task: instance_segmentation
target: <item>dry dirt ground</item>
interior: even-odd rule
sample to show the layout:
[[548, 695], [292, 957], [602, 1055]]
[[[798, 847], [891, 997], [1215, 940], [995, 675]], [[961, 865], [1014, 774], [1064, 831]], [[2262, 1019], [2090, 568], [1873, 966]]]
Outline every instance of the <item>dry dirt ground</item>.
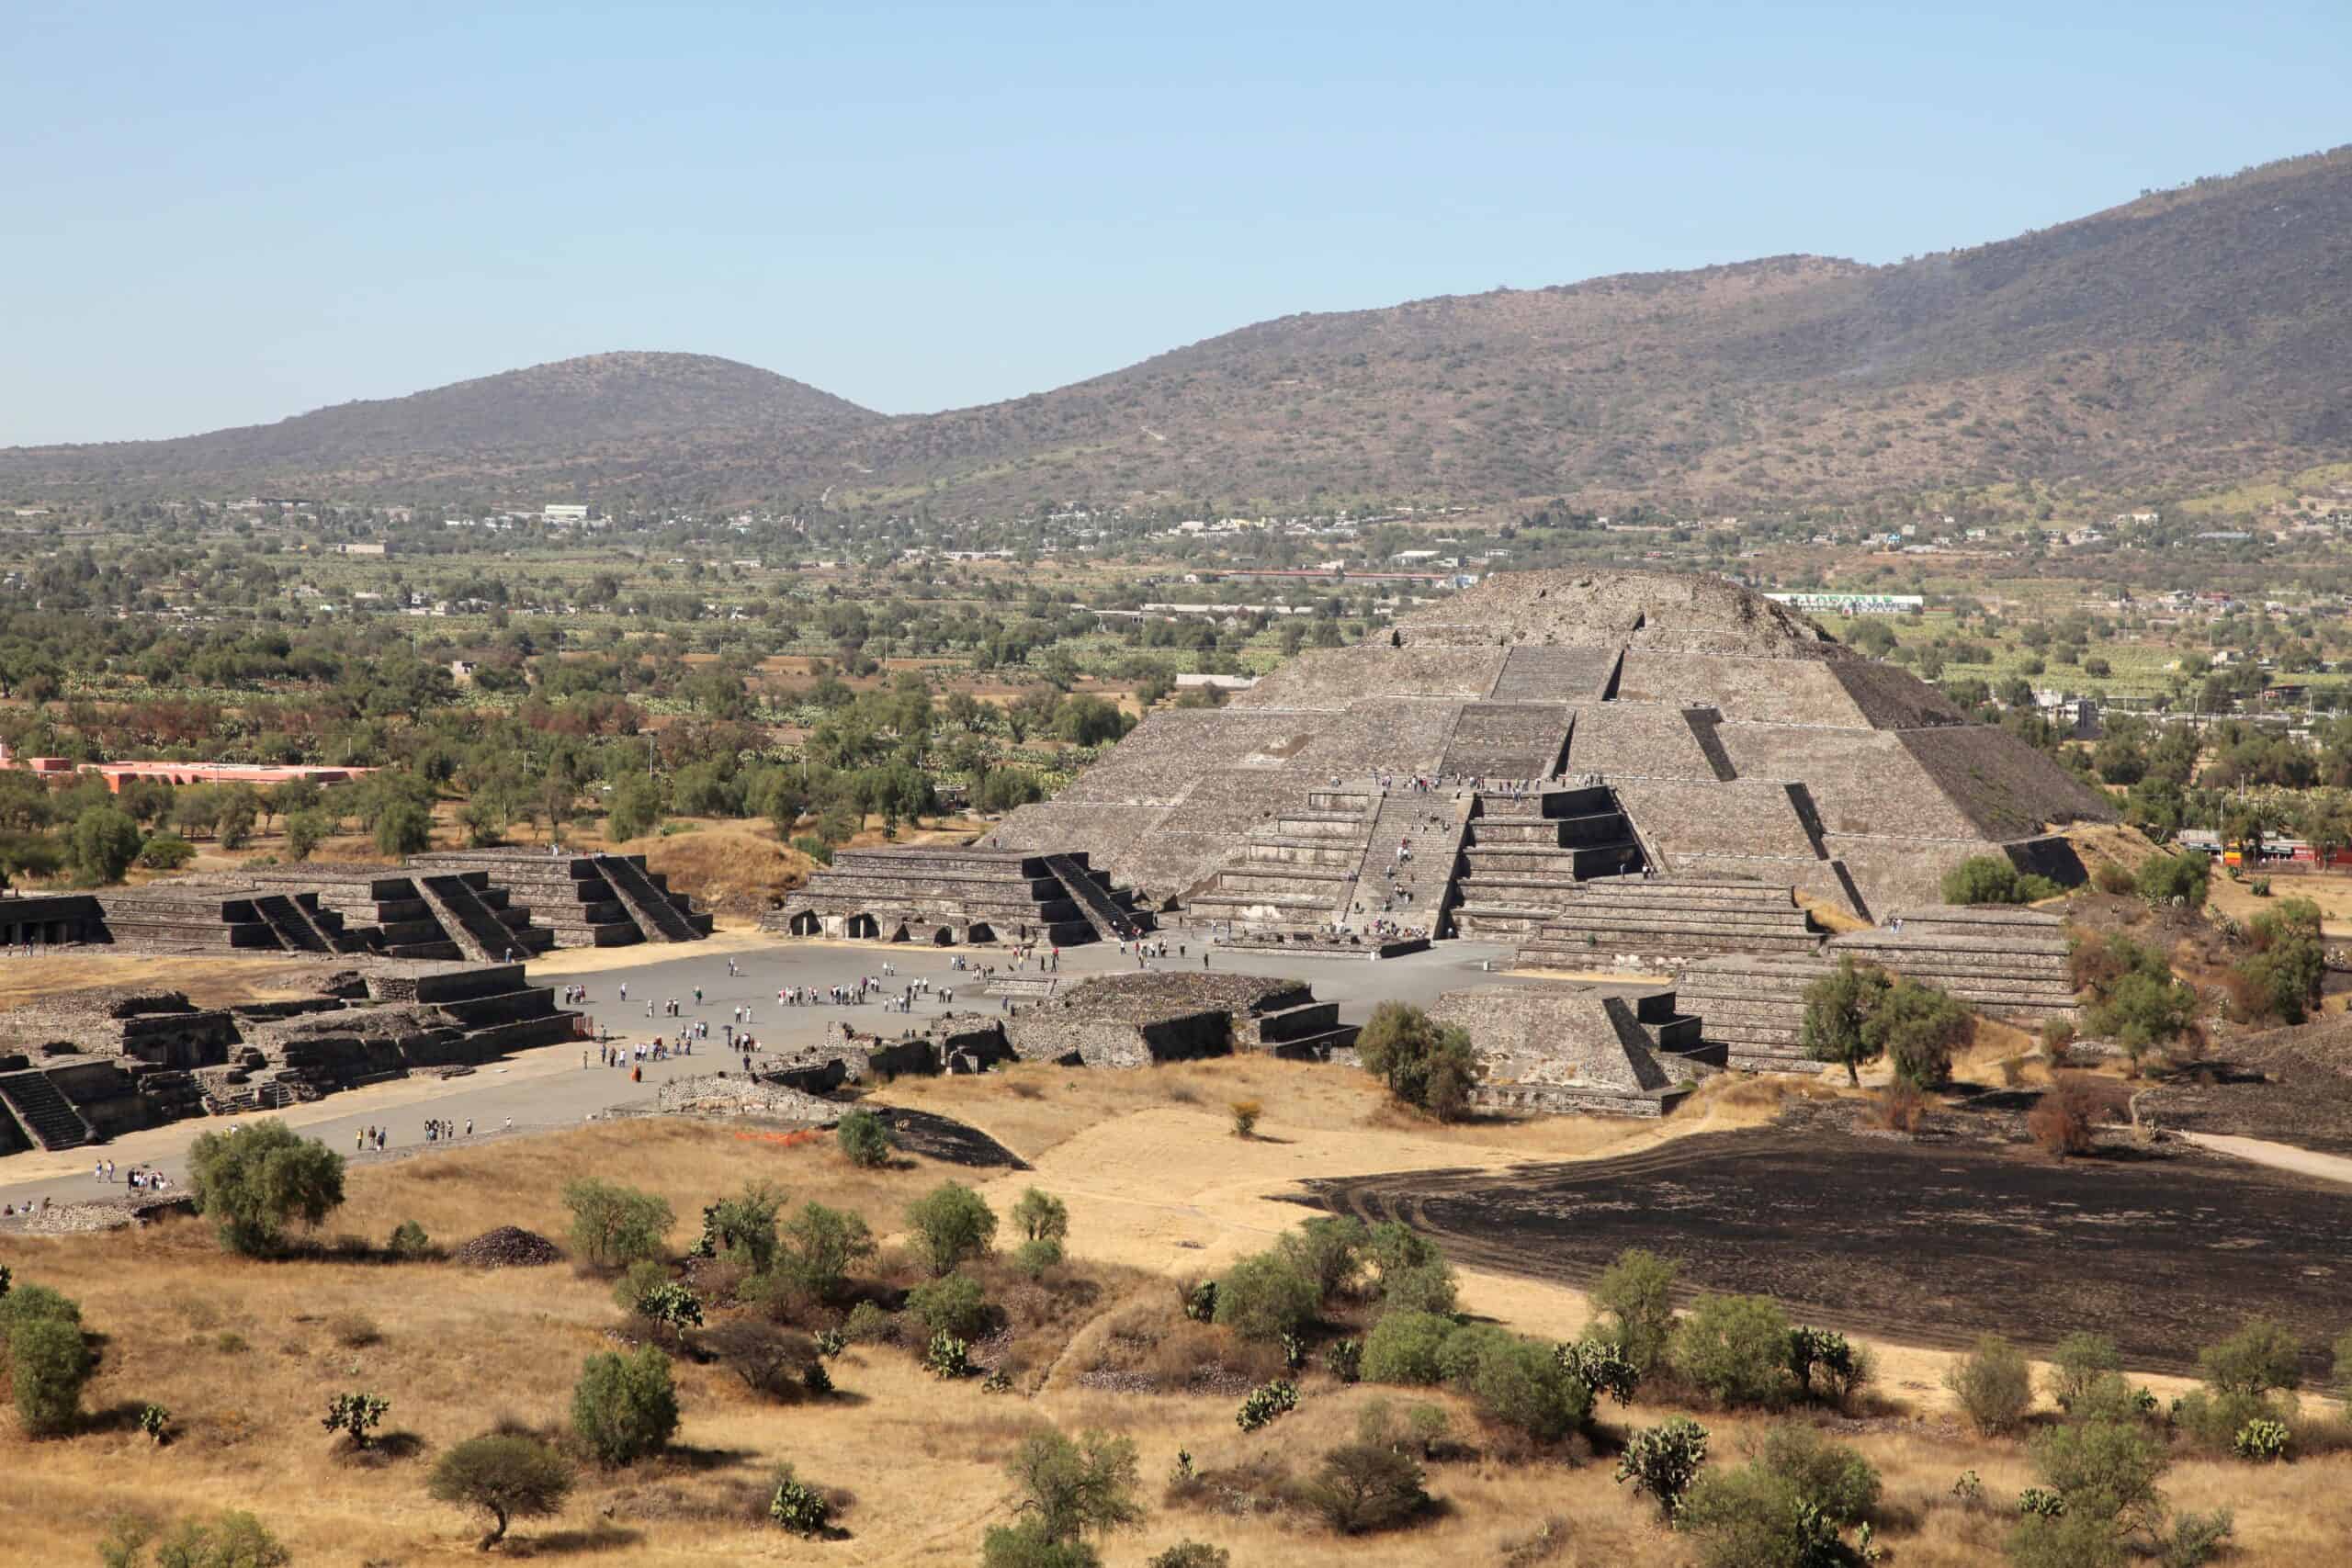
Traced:
[[[755, 1397], [718, 1365], [679, 1364], [684, 1425], [673, 1456], [626, 1471], [590, 1473], [559, 1518], [520, 1524], [509, 1555], [628, 1565], [730, 1562], [969, 1565], [983, 1528], [1012, 1517], [1001, 1465], [1028, 1421], [1123, 1431], [1137, 1440], [1150, 1519], [1105, 1554], [1125, 1568], [1188, 1536], [1228, 1546], [1238, 1564], [1388, 1568], [1441, 1562], [1491, 1565], [1548, 1517], [1563, 1521], [1555, 1565], [1689, 1564], [1689, 1549], [1612, 1480], [1605, 1456], [1505, 1462], [1447, 1394], [1466, 1448], [1430, 1468], [1441, 1516], [1401, 1534], [1343, 1541], [1286, 1510], [1246, 1515], [1162, 1504], [1159, 1486], [1182, 1447], [1204, 1471], [1306, 1465], [1384, 1392], [1306, 1374], [1301, 1410], [1260, 1435], [1236, 1430], [1231, 1393], [1116, 1393], [1087, 1383], [1114, 1327], [1175, 1319], [1172, 1289], [1138, 1272], [1193, 1273], [1258, 1245], [1303, 1213], [1275, 1197], [1316, 1171], [1448, 1168], [1498, 1173], [1515, 1160], [1672, 1153], [1679, 1129], [1582, 1121], [1437, 1129], [1384, 1110], [1360, 1078], [1255, 1060], [1112, 1076], [1032, 1066], [979, 1079], [901, 1081], [878, 1099], [967, 1121], [1035, 1168], [986, 1180], [997, 1207], [1031, 1184], [1069, 1200], [1081, 1310], [1043, 1332], [1015, 1393], [931, 1381], [900, 1348], [854, 1348], [837, 1367], [840, 1400], [782, 1406]], [[2, 1261], [82, 1301], [86, 1323], [105, 1338], [92, 1429], [64, 1442], [29, 1443], [0, 1418], [0, 1562], [85, 1562], [108, 1515], [130, 1508], [165, 1516], [232, 1503], [258, 1510], [309, 1564], [475, 1562], [476, 1521], [427, 1500], [423, 1481], [434, 1452], [507, 1416], [536, 1425], [560, 1422], [582, 1356], [613, 1346], [623, 1325], [605, 1283], [562, 1266], [481, 1273], [445, 1262], [241, 1261], [218, 1253], [202, 1221], [183, 1218], [114, 1235], [8, 1239]], [[679, 1214], [671, 1245], [684, 1249], [701, 1204], [755, 1178], [863, 1213], [887, 1233], [905, 1201], [948, 1175], [975, 1180], [987, 1173], [916, 1157], [877, 1173], [849, 1168], [828, 1144], [728, 1125], [639, 1119], [357, 1170], [331, 1229], [378, 1238], [412, 1217], [446, 1243], [507, 1223], [561, 1236], [560, 1184], [584, 1174], [649, 1186]], [[2031, 1480], [2020, 1444], [1970, 1437], [1942, 1406], [1933, 1353], [1889, 1352], [1870, 1418], [1838, 1425], [1887, 1476], [1892, 1545], [1908, 1568], [1962, 1568], [1993, 1559], [2009, 1521], [2001, 1501]], [[2177, 1506], [2237, 1507], [2245, 1563], [2337, 1562], [2352, 1543], [2352, 1459], [2333, 1454], [2278, 1468], [2180, 1462], [2165, 1482]], [[755, 1522], [772, 1466], [782, 1461], [847, 1494], [842, 1540], [803, 1543]], [[1571, 1289], [1471, 1269], [1464, 1282], [1468, 1308], [1555, 1337], [1581, 1327], [1585, 1305]], [[330, 1450], [317, 1420], [330, 1393], [352, 1387], [389, 1394], [387, 1457], [360, 1464]], [[1725, 1134], [1772, 1114], [1777, 1095], [1738, 1084], [1702, 1099], [1689, 1125]], [[131, 1426], [149, 1400], [172, 1409], [179, 1438], [155, 1450]], [[1234, 1138], [1224, 1102], [1246, 1095], [1263, 1103], [1260, 1138]], [[1735, 1457], [1755, 1420], [1710, 1414], [1717, 1453]], [[1974, 1469], [1993, 1503], [1973, 1509], [1950, 1498], [1953, 1477]], [[1606, 1411], [1611, 1434], [1659, 1418], [1659, 1408]]]

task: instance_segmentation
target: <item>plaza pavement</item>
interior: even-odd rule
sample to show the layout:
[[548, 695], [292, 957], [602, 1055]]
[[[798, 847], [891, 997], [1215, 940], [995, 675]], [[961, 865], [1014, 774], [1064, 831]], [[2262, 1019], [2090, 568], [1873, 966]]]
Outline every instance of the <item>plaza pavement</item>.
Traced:
[[[938, 993], [951, 987], [957, 994], [952, 1010], [997, 1013], [1001, 1003], [983, 995], [978, 965], [1008, 964], [1006, 952], [779, 939], [598, 952], [595, 967], [567, 975], [561, 959], [531, 968], [536, 979], [588, 986], [582, 1010], [620, 1043], [632, 1044], [677, 1031], [661, 1005], [674, 997], [686, 1021], [709, 1021], [712, 1037], [685, 1056], [644, 1064], [644, 1081], [632, 1084], [628, 1069], [583, 1066], [579, 1043], [539, 1048], [482, 1065], [468, 1077], [401, 1078], [277, 1111], [231, 1118], [199, 1117], [124, 1135], [105, 1144], [55, 1153], [35, 1150], [0, 1158], [0, 1202], [73, 1201], [123, 1193], [122, 1179], [135, 1164], [163, 1170], [176, 1184], [185, 1184], [187, 1146], [202, 1133], [271, 1116], [322, 1140], [359, 1164], [411, 1156], [423, 1146], [427, 1118], [475, 1124], [474, 1139], [575, 1125], [609, 1108], [650, 1102], [662, 1081], [741, 1066], [724, 1044], [724, 1029], [738, 1004], [752, 1008], [749, 1031], [763, 1050], [786, 1051], [815, 1043], [847, 1020], [861, 1035], [894, 1035], [906, 1026], [950, 1010]], [[1361, 1022], [1381, 1000], [1427, 1005], [1443, 991], [1498, 979], [1510, 950], [1495, 943], [1445, 942], [1422, 953], [1383, 960], [1213, 950], [1212, 970], [1297, 978], [1312, 985], [1318, 998], [1339, 1001], [1342, 1021]], [[854, 985], [861, 975], [879, 975], [886, 961], [896, 968], [890, 988], [928, 977], [933, 989], [903, 1015], [878, 1005], [779, 1007], [779, 987]], [[1090, 976], [1135, 970], [1136, 961], [1107, 942], [1065, 950], [1058, 969], [1066, 987]], [[1152, 968], [1199, 972], [1201, 948], [1188, 938], [1170, 935], [1170, 956]], [[89, 985], [118, 983], [123, 959], [93, 956]], [[378, 1125], [390, 1134], [385, 1156], [357, 1151], [358, 1134]], [[116, 1162], [115, 1182], [102, 1186], [92, 1172], [101, 1157]], [[955, 969], [959, 954], [974, 968]]]

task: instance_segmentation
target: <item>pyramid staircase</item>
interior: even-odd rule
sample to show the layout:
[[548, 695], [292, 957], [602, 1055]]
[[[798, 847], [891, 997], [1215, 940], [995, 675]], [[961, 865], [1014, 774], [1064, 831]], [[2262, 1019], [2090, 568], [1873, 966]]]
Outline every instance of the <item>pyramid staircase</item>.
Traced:
[[1332, 922], [1345, 913], [1357, 887], [1356, 878], [1371, 852], [1379, 809], [1385, 797], [1375, 788], [1320, 788], [1307, 792], [1305, 803], [1248, 830], [1236, 850], [1205, 886], [1183, 899], [1187, 920], [1195, 925], [1226, 924], [1243, 929], [1306, 929]]
[[92, 1141], [94, 1134], [87, 1122], [42, 1071], [33, 1070], [0, 1075], [0, 1103], [14, 1114], [17, 1122], [39, 1147], [53, 1151], [79, 1146]]

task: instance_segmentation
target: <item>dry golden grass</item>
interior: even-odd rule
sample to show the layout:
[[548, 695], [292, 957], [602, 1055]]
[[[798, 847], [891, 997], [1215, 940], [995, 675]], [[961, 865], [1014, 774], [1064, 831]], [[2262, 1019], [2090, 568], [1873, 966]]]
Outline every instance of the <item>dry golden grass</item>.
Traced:
[[[85, 1563], [108, 1516], [127, 1508], [165, 1516], [235, 1504], [260, 1513], [307, 1563], [477, 1562], [478, 1523], [424, 1496], [432, 1453], [506, 1416], [546, 1427], [561, 1421], [582, 1358], [613, 1344], [620, 1321], [603, 1281], [557, 1267], [482, 1273], [445, 1263], [249, 1262], [220, 1255], [200, 1221], [171, 1221], [137, 1233], [8, 1242], [16, 1275], [74, 1294], [106, 1343], [93, 1429], [64, 1442], [29, 1443], [0, 1417], [0, 1562]], [[983, 1528], [1010, 1517], [1001, 1464], [1029, 1420], [1122, 1431], [1137, 1440], [1151, 1517], [1107, 1555], [1127, 1564], [1187, 1537], [1227, 1545], [1238, 1563], [1392, 1568], [1442, 1562], [1484, 1566], [1549, 1516], [1568, 1522], [1555, 1564], [1688, 1564], [1690, 1550], [1612, 1480], [1606, 1458], [1513, 1464], [1488, 1451], [1459, 1402], [1439, 1393], [1469, 1451], [1430, 1466], [1442, 1516], [1409, 1532], [1350, 1541], [1328, 1536], [1288, 1509], [1245, 1517], [1159, 1501], [1179, 1447], [1204, 1471], [1305, 1472], [1374, 1397], [1410, 1404], [1419, 1392], [1340, 1387], [1310, 1371], [1301, 1409], [1260, 1435], [1237, 1431], [1230, 1393], [1119, 1394], [1087, 1385], [1088, 1370], [1146, 1368], [1181, 1374], [1232, 1348], [1178, 1318], [1168, 1282], [1095, 1268], [1101, 1294], [1024, 1303], [1030, 1395], [931, 1381], [900, 1348], [853, 1349], [836, 1367], [843, 1400], [785, 1405], [757, 1400], [724, 1368], [681, 1363], [681, 1452], [630, 1471], [589, 1473], [560, 1518], [518, 1525], [511, 1553], [627, 1565], [741, 1562], [968, 1565]], [[1071, 1186], [1132, 1136], [1159, 1145], [1131, 1156], [1136, 1180], [1281, 1155], [1294, 1138], [1361, 1139], [1368, 1152], [1481, 1157], [1475, 1137], [1505, 1134], [1534, 1146], [1624, 1138], [1611, 1130], [1367, 1127], [1363, 1098], [1272, 1065], [1236, 1063], [1159, 1074], [1089, 1075], [1082, 1093], [1053, 1081], [1034, 1100], [993, 1080], [898, 1086], [893, 1097], [995, 1113], [996, 1130], [1048, 1157], [995, 1186], [998, 1203], [1033, 1182], [1070, 1197], [1074, 1253], [1089, 1259], [1125, 1249], [1115, 1210], [1083, 1204]], [[561, 1236], [561, 1182], [593, 1174], [648, 1186], [673, 1202], [683, 1248], [704, 1202], [754, 1178], [864, 1213], [888, 1230], [906, 1199], [952, 1173], [927, 1162], [859, 1172], [822, 1143], [786, 1147], [706, 1124], [634, 1120], [357, 1171], [331, 1229], [380, 1238], [411, 1217], [446, 1244], [506, 1222]], [[1915, 1352], [1883, 1367], [1880, 1414], [1848, 1434], [1885, 1474], [1897, 1560], [1910, 1568], [1973, 1568], [1993, 1559], [2008, 1521], [1999, 1506], [1971, 1512], [1948, 1497], [1953, 1477], [1973, 1468], [1996, 1506], [2030, 1479], [2019, 1443], [1980, 1441], [1956, 1427], [1932, 1390], [1941, 1359]], [[2342, 1562], [2352, 1542], [2352, 1456], [2335, 1455], [2268, 1469], [2184, 1461], [2165, 1480], [2177, 1506], [2237, 1507], [2245, 1564]], [[770, 1467], [787, 1460], [819, 1483], [853, 1492], [842, 1541], [804, 1544], [756, 1522]], [[329, 1392], [356, 1386], [387, 1393], [400, 1458], [359, 1465], [332, 1453], [317, 1421]], [[1469, 1303], [1565, 1335], [1581, 1321], [1566, 1292], [1505, 1296], [1474, 1275]], [[1224, 1066], [1243, 1069], [1269, 1110], [1262, 1149], [1230, 1137], [1220, 1111]], [[1695, 1121], [1766, 1115], [1778, 1094], [1813, 1092], [1747, 1082], [1710, 1090]], [[182, 1435], [158, 1451], [129, 1425], [146, 1401], [170, 1406]], [[1718, 1456], [1736, 1458], [1756, 1418], [1708, 1415]], [[1602, 1417], [1613, 1431], [1659, 1419], [1664, 1409], [1609, 1407]], [[1166, 1099], [1193, 1077], [1203, 1108]], [[1076, 1128], [1089, 1100], [1109, 1135]], [[989, 1269], [993, 1292], [1019, 1291], [1008, 1270]], [[1278, 1182], [1280, 1164], [1236, 1182]]]
[[[77, 953], [71, 956], [11, 960], [0, 965], [0, 1009], [17, 1007], [76, 990], [122, 986], [186, 992], [198, 1007], [221, 1007], [315, 994], [315, 981], [330, 966], [313, 959], [109, 955]], [[6, 1032], [5, 1020], [0, 1020], [0, 1034]]]

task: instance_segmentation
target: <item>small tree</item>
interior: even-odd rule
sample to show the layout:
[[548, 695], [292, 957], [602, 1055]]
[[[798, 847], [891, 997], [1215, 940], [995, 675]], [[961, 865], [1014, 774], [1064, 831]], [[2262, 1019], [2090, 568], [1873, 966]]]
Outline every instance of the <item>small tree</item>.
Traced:
[[876, 1256], [876, 1245], [863, 1217], [811, 1201], [787, 1222], [779, 1244], [778, 1271], [814, 1302], [830, 1302], [840, 1295], [854, 1268]]
[[214, 1220], [222, 1247], [246, 1256], [266, 1256], [279, 1249], [287, 1224], [297, 1220], [313, 1227], [344, 1201], [344, 1156], [317, 1141], [302, 1138], [280, 1122], [269, 1120], [225, 1132], [209, 1132], [198, 1136], [188, 1150], [196, 1208]]
[[1133, 1440], [1090, 1429], [1073, 1440], [1050, 1427], [1038, 1427], [1024, 1438], [1007, 1468], [1021, 1495], [1015, 1510], [1035, 1524], [1045, 1540], [1061, 1544], [1139, 1525], [1145, 1514], [1135, 1495], [1139, 1472]]
[[2122, 1562], [2126, 1545], [2135, 1538], [2153, 1542], [2163, 1529], [2166, 1506], [2156, 1484], [2168, 1461], [2159, 1445], [2142, 1429], [2120, 1424], [2094, 1420], [2061, 1426], [2036, 1435], [2028, 1449], [2057, 1510], [2026, 1510], [2009, 1543], [2010, 1558], [2023, 1568], [2067, 1568], [2079, 1563], [2103, 1564]]
[[608, 803], [607, 831], [616, 843], [644, 837], [658, 829], [662, 819], [662, 800], [658, 782], [639, 773], [628, 776], [614, 786]]
[[1468, 1112], [1470, 1092], [1478, 1078], [1477, 1064], [1467, 1033], [1457, 1026], [1438, 1024], [1419, 1009], [1397, 1002], [1382, 1002], [1360, 1032], [1355, 1045], [1363, 1067], [1384, 1079], [1396, 1100], [1429, 1112], [1442, 1122], [1458, 1121]]
[[376, 818], [372, 839], [378, 851], [386, 856], [401, 857], [424, 852], [431, 844], [431, 818], [425, 807], [414, 801], [401, 798], [386, 805]]
[[307, 861], [319, 846], [334, 829], [334, 820], [322, 811], [304, 810], [289, 816], [285, 819], [285, 833], [288, 857], [295, 862]]
[[571, 1235], [574, 1249], [584, 1261], [599, 1267], [614, 1267], [660, 1257], [675, 1217], [667, 1201], [635, 1189], [589, 1177], [567, 1182], [561, 1199], [573, 1216]]
[[1396, 1529], [1426, 1512], [1431, 1504], [1420, 1465], [1388, 1444], [1356, 1442], [1328, 1450], [1315, 1474], [1302, 1490], [1302, 1497], [1330, 1529], [1346, 1536]]
[[1069, 1215], [1066, 1204], [1059, 1199], [1031, 1187], [1025, 1190], [1012, 1211], [1012, 1221], [1025, 1240], [1066, 1242], [1069, 1235]]
[[85, 810], [75, 819], [68, 836], [68, 860], [81, 880], [100, 885], [119, 882], [139, 852], [142, 842], [138, 825], [128, 816], [111, 806], [97, 806]]
[[1318, 1303], [1351, 1292], [1363, 1269], [1371, 1237], [1363, 1221], [1351, 1215], [1325, 1215], [1309, 1219], [1279, 1238], [1278, 1248], [1315, 1286]]
[[1321, 1299], [1315, 1283], [1290, 1257], [1277, 1250], [1240, 1258], [1217, 1283], [1214, 1313], [1215, 1322], [1231, 1328], [1242, 1338], [1262, 1342], [1278, 1342], [1312, 1320], [1320, 1309]]
[[1971, 1353], [1946, 1370], [1943, 1383], [1958, 1399], [1977, 1431], [1983, 1436], [1999, 1436], [2018, 1427], [2032, 1403], [2031, 1368], [2023, 1352], [1997, 1334], [1981, 1337]]
[[1455, 1325], [1449, 1316], [1400, 1309], [1388, 1311], [1376, 1321], [1366, 1339], [1360, 1365], [1362, 1378], [1371, 1382], [1413, 1385], [1433, 1384], [1442, 1380], [1442, 1351]]
[[1645, 1249], [1630, 1248], [1622, 1252], [1600, 1276], [1589, 1295], [1601, 1331], [1643, 1376], [1655, 1370], [1664, 1356], [1676, 1322], [1670, 1298], [1679, 1272], [1677, 1263]]
[[978, 1337], [985, 1330], [989, 1309], [980, 1284], [969, 1277], [959, 1273], [923, 1282], [909, 1293], [905, 1309], [932, 1335], [944, 1334], [967, 1339]]
[[859, 1108], [844, 1112], [836, 1128], [837, 1144], [845, 1156], [860, 1168], [876, 1168], [886, 1163], [895, 1150], [888, 1126], [878, 1115], [869, 1110]]
[[1974, 1018], [1966, 1008], [1941, 989], [1905, 978], [1894, 982], [1871, 1013], [1866, 1031], [1890, 1058], [1896, 1078], [1922, 1090], [1940, 1089], [1950, 1079], [1952, 1055], [1973, 1036]]
[[2199, 1377], [2216, 1394], [2239, 1394], [2260, 1398], [2276, 1390], [2291, 1390], [2300, 1387], [2301, 1344], [2277, 1321], [2257, 1314], [2245, 1319], [2236, 1333], [2220, 1343], [2201, 1349], [2199, 1356]]
[[722, 1258], [759, 1273], [774, 1267], [778, 1251], [777, 1219], [786, 1199], [783, 1191], [764, 1182], [752, 1182], [735, 1197], [723, 1199], [705, 1208], [703, 1234], [696, 1248], [697, 1255]]
[[947, 1275], [965, 1260], [983, 1255], [991, 1247], [998, 1224], [997, 1217], [979, 1195], [969, 1188], [949, 1180], [906, 1207], [907, 1226], [933, 1277]]
[[1891, 987], [1884, 972], [1871, 965], [1857, 964], [1850, 955], [1842, 955], [1836, 970], [1810, 983], [1804, 993], [1804, 1008], [1799, 1040], [1809, 1059], [1846, 1066], [1851, 1085], [1859, 1086], [1859, 1067], [1879, 1057], [1883, 1044], [1867, 1027], [1870, 1020]]
[[2106, 1377], [2120, 1373], [2122, 1364], [2120, 1352], [2111, 1339], [2095, 1332], [2081, 1329], [2063, 1337], [2052, 1354], [2052, 1367], [2045, 1385], [2052, 1401], [2062, 1410], [2072, 1413]]
[[584, 1445], [604, 1464], [620, 1466], [662, 1450], [675, 1432], [680, 1416], [668, 1359], [655, 1347], [644, 1346], [632, 1354], [610, 1352], [589, 1356], [574, 1389], [571, 1424]]
[[54, 1315], [40, 1315], [16, 1323], [7, 1336], [7, 1361], [15, 1403], [25, 1431], [32, 1438], [56, 1436], [71, 1431], [79, 1419], [82, 1393], [94, 1370], [94, 1360], [78, 1321]]
[[1711, 1294], [1700, 1296], [1689, 1315], [1678, 1323], [1668, 1348], [1668, 1361], [1684, 1381], [1724, 1405], [1780, 1405], [1789, 1395], [1787, 1356], [1791, 1326], [1783, 1310], [1768, 1296]]
[[477, 1545], [485, 1551], [503, 1539], [512, 1519], [550, 1517], [559, 1511], [574, 1485], [573, 1467], [553, 1448], [533, 1438], [490, 1432], [463, 1441], [443, 1453], [428, 1475], [428, 1493], [435, 1500], [460, 1507], [480, 1510], [490, 1515], [492, 1526]]
[[1631, 1480], [1637, 1494], [1646, 1493], [1656, 1501], [1662, 1514], [1670, 1518], [1704, 1462], [1709, 1437], [1705, 1427], [1687, 1416], [1676, 1416], [1656, 1427], [1635, 1431], [1622, 1454], [1614, 1477], [1620, 1484]]

